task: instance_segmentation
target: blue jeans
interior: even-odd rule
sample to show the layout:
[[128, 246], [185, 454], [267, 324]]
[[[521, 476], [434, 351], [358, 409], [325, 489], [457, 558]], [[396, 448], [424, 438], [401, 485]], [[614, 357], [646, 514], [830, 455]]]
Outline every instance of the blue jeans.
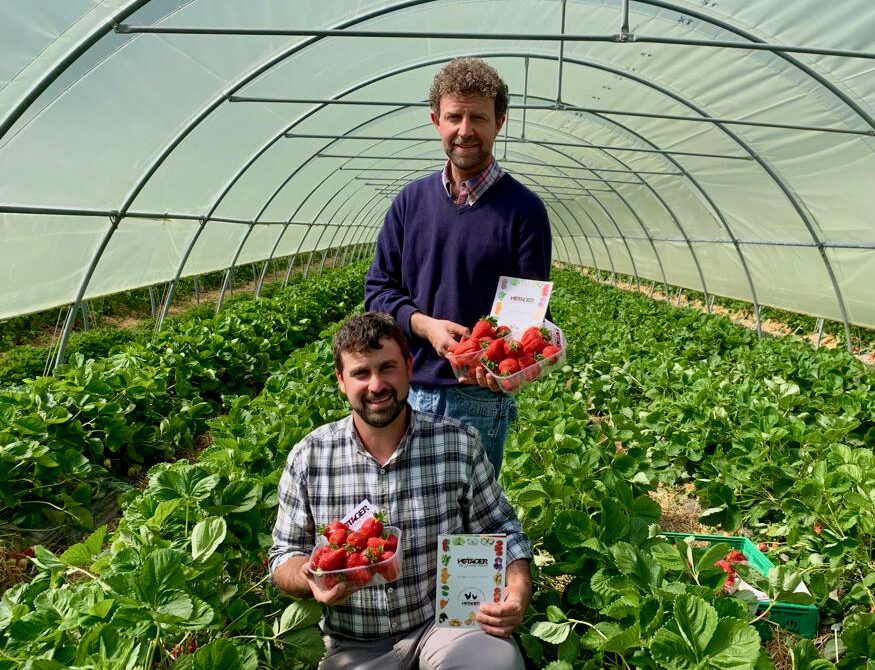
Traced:
[[479, 386], [465, 385], [434, 387], [411, 385], [408, 400], [413, 409], [451, 417], [474, 427], [479, 431], [486, 454], [495, 471], [496, 480], [502, 463], [504, 445], [510, 426], [517, 414], [516, 404], [512, 397], [495, 393]]

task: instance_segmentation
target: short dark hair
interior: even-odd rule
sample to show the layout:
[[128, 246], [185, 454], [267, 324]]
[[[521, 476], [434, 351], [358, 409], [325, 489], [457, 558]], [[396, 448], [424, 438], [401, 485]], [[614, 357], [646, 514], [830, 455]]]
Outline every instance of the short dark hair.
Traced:
[[409, 360], [411, 355], [406, 336], [396, 321], [388, 314], [380, 312], [368, 312], [350, 317], [335, 334], [333, 342], [333, 352], [335, 369], [341, 373], [343, 369], [341, 354], [351, 352], [359, 353], [382, 348], [381, 339], [390, 338], [398, 344], [405, 361]]
[[508, 88], [496, 70], [481, 59], [473, 58], [455, 58], [445, 65], [435, 76], [429, 94], [429, 103], [432, 111], [439, 115], [441, 98], [447, 95], [481, 95], [494, 100], [496, 120], [506, 115], [508, 104]]

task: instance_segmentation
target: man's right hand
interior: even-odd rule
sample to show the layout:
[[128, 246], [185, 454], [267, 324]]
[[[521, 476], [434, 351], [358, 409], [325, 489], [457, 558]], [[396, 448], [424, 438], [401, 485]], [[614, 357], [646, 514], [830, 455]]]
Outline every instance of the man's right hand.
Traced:
[[410, 323], [411, 331], [416, 335], [428, 341], [440, 357], [445, 357], [450, 347], [457, 343], [456, 337], [462, 337], [470, 334], [469, 328], [451, 321], [432, 318], [421, 312], [416, 312], [411, 316]]
[[306, 562], [301, 569], [302, 576], [308, 583], [314, 599], [318, 602], [330, 607], [336, 606], [344, 603], [350, 596], [354, 590], [348, 590], [346, 582], [338, 581], [332, 588], [328, 589], [322, 588], [309, 570]]

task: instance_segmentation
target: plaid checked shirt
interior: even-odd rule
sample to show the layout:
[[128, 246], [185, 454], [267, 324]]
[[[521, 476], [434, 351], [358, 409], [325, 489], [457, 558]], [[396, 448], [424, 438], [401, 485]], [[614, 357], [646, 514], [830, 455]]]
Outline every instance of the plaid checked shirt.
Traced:
[[400, 527], [401, 575], [396, 582], [359, 589], [342, 605], [327, 610], [324, 622], [325, 632], [360, 639], [372, 639], [405, 632], [435, 618], [437, 535], [451, 533], [507, 533], [506, 561], [532, 557], [532, 548], [500, 486], [496, 482], [476, 430], [449, 418], [409, 410], [410, 422], [399, 447], [383, 467], [362, 446], [350, 416], [314, 430], [291, 450], [278, 489], [279, 509], [269, 561], [270, 573], [292, 556], [310, 554], [315, 544], [317, 526], [346, 516], [365, 498], [386, 515], [385, 524]]
[[464, 205], [473, 206], [480, 197], [486, 192], [488, 188], [499, 180], [504, 173], [493, 157], [488, 166], [481, 172], [462, 183], [458, 197], [454, 198], [452, 194], [451, 181], [449, 176], [450, 170], [450, 161], [448, 160], [441, 174], [444, 186], [451, 200], [457, 205]]

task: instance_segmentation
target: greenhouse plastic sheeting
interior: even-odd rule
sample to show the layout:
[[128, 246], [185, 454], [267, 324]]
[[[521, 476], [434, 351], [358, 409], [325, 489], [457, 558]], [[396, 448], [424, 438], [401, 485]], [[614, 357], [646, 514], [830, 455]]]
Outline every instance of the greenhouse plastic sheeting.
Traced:
[[[1, 0], [0, 10], [0, 258], [5, 288], [0, 294], [0, 319], [64, 305], [88, 298], [275, 257], [374, 242], [392, 195], [405, 182], [439, 168], [444, 160], [424, 103], [433, 74], [453, 56], [482, 56], [501, 72], [513, 94], [506, 127], [494, 149], [500, 164], [543, 197], [552, 220], [555, 259], [632, 276], [639, 282], [674, 285], [875, 328], [875, 5], [867, 0], [795, 0], [600, 1], [596, 0], [268, 1], [195, 0], [167, 1]], [[335, 104], [331, 101], [366, 101], [373, 104]], [[351, 36], [326, 31], [378, 33]]]

